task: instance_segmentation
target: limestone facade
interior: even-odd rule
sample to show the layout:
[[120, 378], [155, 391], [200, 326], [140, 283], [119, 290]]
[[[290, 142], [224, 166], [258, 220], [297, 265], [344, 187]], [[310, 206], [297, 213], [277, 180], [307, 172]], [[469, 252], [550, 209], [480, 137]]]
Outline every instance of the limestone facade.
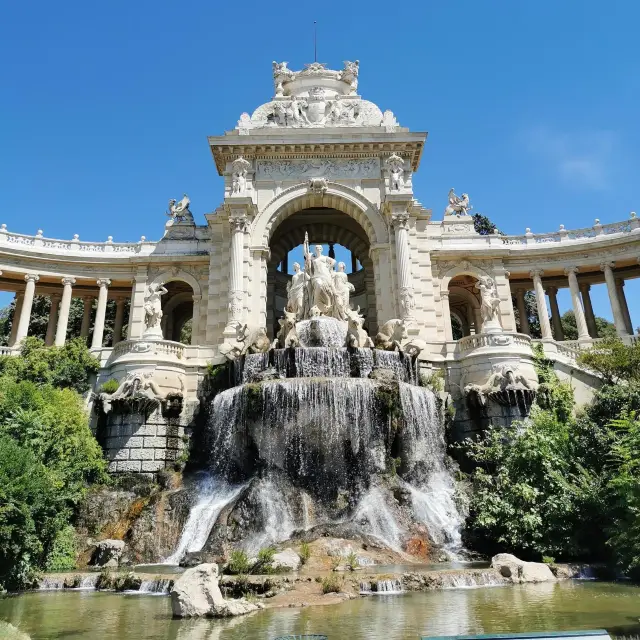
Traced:
[[[273, 339], [286, 302], [286, 285], [291, 276], [288, 255], [308, 235], [313, 243], [339, 244], [351, 250], [352, 305], [359, 306], [370, 336], [391, 317], [404, 319], [409, 339], [419, 338], [427, 345], [419, 356], [424, 369], [444, 368], [449, 392], [460, 399], [467, 384], [484, 384], [496, 363], [509, 361], [535, 384], [524, 295], [534, 291], [541, 320], [542, 343], [548, 355], [572, 368], [578, 351], [598, 339], [590, 286], [605, 282], [618, 335], [625, 340], [636, 339], [624, 294], [624, 280], [640, 276], [640, 220], [633, 213], [623, 222], [545, 233], [526, 232], [518, 236], [476, 234], [468, 195], [444, 197], [435, 214], [416, 199], [411, 178], [419, 166], [427, 134], [402, 128], [393, 114], [358, 96], [358, 63], [349, 62], [337, 72], [315, 62], [298, 73], [274, 62], [274, 97], [250, 114], [242, 114], [235, 129], [208, 139], [216, 169], [225, 181], [218, 208], [204, 215], [206, 225], [195, 224], [187, 197], [169, 202], [168, 220], [161, 240], [132, 242], [60, 240], [11, 232], [5, 224], [0, 227], [0, 287], [16, 293], [16, 311], [8, 346], [1, 353], [14, 354], [27, 334], [34, 294], [50, 296], [52, 304], [46, 344], [64, 345], [72, 296], [85, 300], [81, 332], [102, 364], [96, 386], [140, 369], [150, 370], [167, 392], [180, 386], [186, 404], [195, 403], [208, 364], [224, 362], [219, 346], [235, 339], [237, 326], [263, 327]], [[162, 467], [162, 447], [133, 447], [130, 438], [165, 436], [143, 434], [119, 419], [113, 419], [108, 450], [116, 471], [120, 462], [136, 460], [134, 451], [153, 448], [154, 469]], [[164, 284], [168, 292], [162, 299], [162, 338], [145, 336], [145, 301], [149, 287]], [[556, 298], [558, 288], [569, 288], [579, 333], [578, 341], [564, 341]], [[117, 301], [116, 330], [111, 344], [104, 344], [105, 311], [110, 298]], [[191, 318], [191, 345], [180, 343], [180, 328]], [[180, 438], [192, 420], [194, 404], [180, 420]], [[487, 281], [493, 293], [485, 300], [481, 283]], [[130, 300], [130, 312], [125, 318], [125, 300]]]

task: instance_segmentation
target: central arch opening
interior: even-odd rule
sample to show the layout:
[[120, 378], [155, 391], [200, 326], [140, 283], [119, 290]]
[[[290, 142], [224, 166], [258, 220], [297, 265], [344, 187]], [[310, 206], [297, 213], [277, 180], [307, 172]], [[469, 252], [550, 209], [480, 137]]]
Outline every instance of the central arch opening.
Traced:
[[349, 298], [352, 308], [359, 308], [365, 319], [364, 328], [371, 334], [377, 331], [377, 320], [373, 264], [369, 256], [370, 243], [367, 233], [357, 221], [337, 209], [326, 207], [304, 208], [288, 217], [274, 231], [270, 240], [270, 257], [267, 276], [267, 324], [274, 336], [279, 329], [278, 320], [283, 315], [287, 300], [287, 283], [290, 281], [295, 261], [304, 269], [303, 246], [305, 232], [308, 233], [310, 246], [323, 245], [325, 255], [335, 258], [336, 264], [344, 262], [349, 281], [355, 287]]

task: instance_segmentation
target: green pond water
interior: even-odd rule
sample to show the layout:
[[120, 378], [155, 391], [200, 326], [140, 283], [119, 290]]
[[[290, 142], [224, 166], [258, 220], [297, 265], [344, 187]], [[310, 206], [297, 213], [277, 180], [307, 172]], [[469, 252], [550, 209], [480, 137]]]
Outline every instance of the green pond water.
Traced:
[[0, 598], [0, 618], [15, 625], [35, 639], [99, 639], [236, 640], [267, 639], [289, 634], [324, 633], [331, 639], [415, 639], [422, 635], [445, 635], [605, 628], [613, 634], [636, 633], [640, 630], [640, 588], [627, 584], [568, 581], [564, 582], [470, 589], [460, 589], [357, 598], [339, 605], [265, 610], [245, 617], [228, 620], [177, 621], [171, 619], [169, 597], [73, 591], [39, 592]]

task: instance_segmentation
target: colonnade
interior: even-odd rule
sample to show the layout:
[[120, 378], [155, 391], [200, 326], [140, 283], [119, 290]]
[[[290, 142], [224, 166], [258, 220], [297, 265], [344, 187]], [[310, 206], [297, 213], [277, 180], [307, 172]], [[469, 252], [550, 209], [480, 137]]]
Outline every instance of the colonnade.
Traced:
[[[550, 284], [546, 286], [543, 282], [544, 271], [540, 269], [530, 271], [540, 324], [542, 339], [554, 339], [561, 341], [565, 339], [557, 300], [558, 286]], [[572, 308], [575, 315], [579, 341], [588, 341], [599, 337], [592, 303], [590, 295], [591, 284], [578, 279], [579, 267], [572, 266], [565, 269], [569, 289], [571, 294]], [[605, 280], [617, 335], [621, 338], [633, 335], [634, 331], [624, 291], [624, 278], [614, 272], [615, 262], [610, 261], [599, 264]], [[520, 333], [531, 334], [526, 312], [525, 295], [531, 287], [520, 285], [514, 288], [516, 306], [520, 320]], [[547, 295], [550, 300], [547, 306]]]

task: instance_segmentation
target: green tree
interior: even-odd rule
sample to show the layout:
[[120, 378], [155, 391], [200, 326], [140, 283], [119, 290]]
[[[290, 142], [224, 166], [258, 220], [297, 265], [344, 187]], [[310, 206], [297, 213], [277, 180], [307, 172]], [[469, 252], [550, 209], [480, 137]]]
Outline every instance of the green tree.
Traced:
[[[579, 336], [578, 335], [577, 322], [573, 310], [569, 310], [561, 316], [561, 322], [565, 340], [577, 340]], [[600, 317], [596, 317], [595, 322], [599, 338], [615, 338], [617, 335], [615, 325], [604, 318]]]
[[602, 375], [608, 383], [612, 384], [619, 381], [626, 382], [640, 382], [640, 341], [635, 341], [629, 345], [625, 344], [616, 337], [609, 337], [595, 344], [592, 348], [581, 353], [577, 360], [581, 365]]

